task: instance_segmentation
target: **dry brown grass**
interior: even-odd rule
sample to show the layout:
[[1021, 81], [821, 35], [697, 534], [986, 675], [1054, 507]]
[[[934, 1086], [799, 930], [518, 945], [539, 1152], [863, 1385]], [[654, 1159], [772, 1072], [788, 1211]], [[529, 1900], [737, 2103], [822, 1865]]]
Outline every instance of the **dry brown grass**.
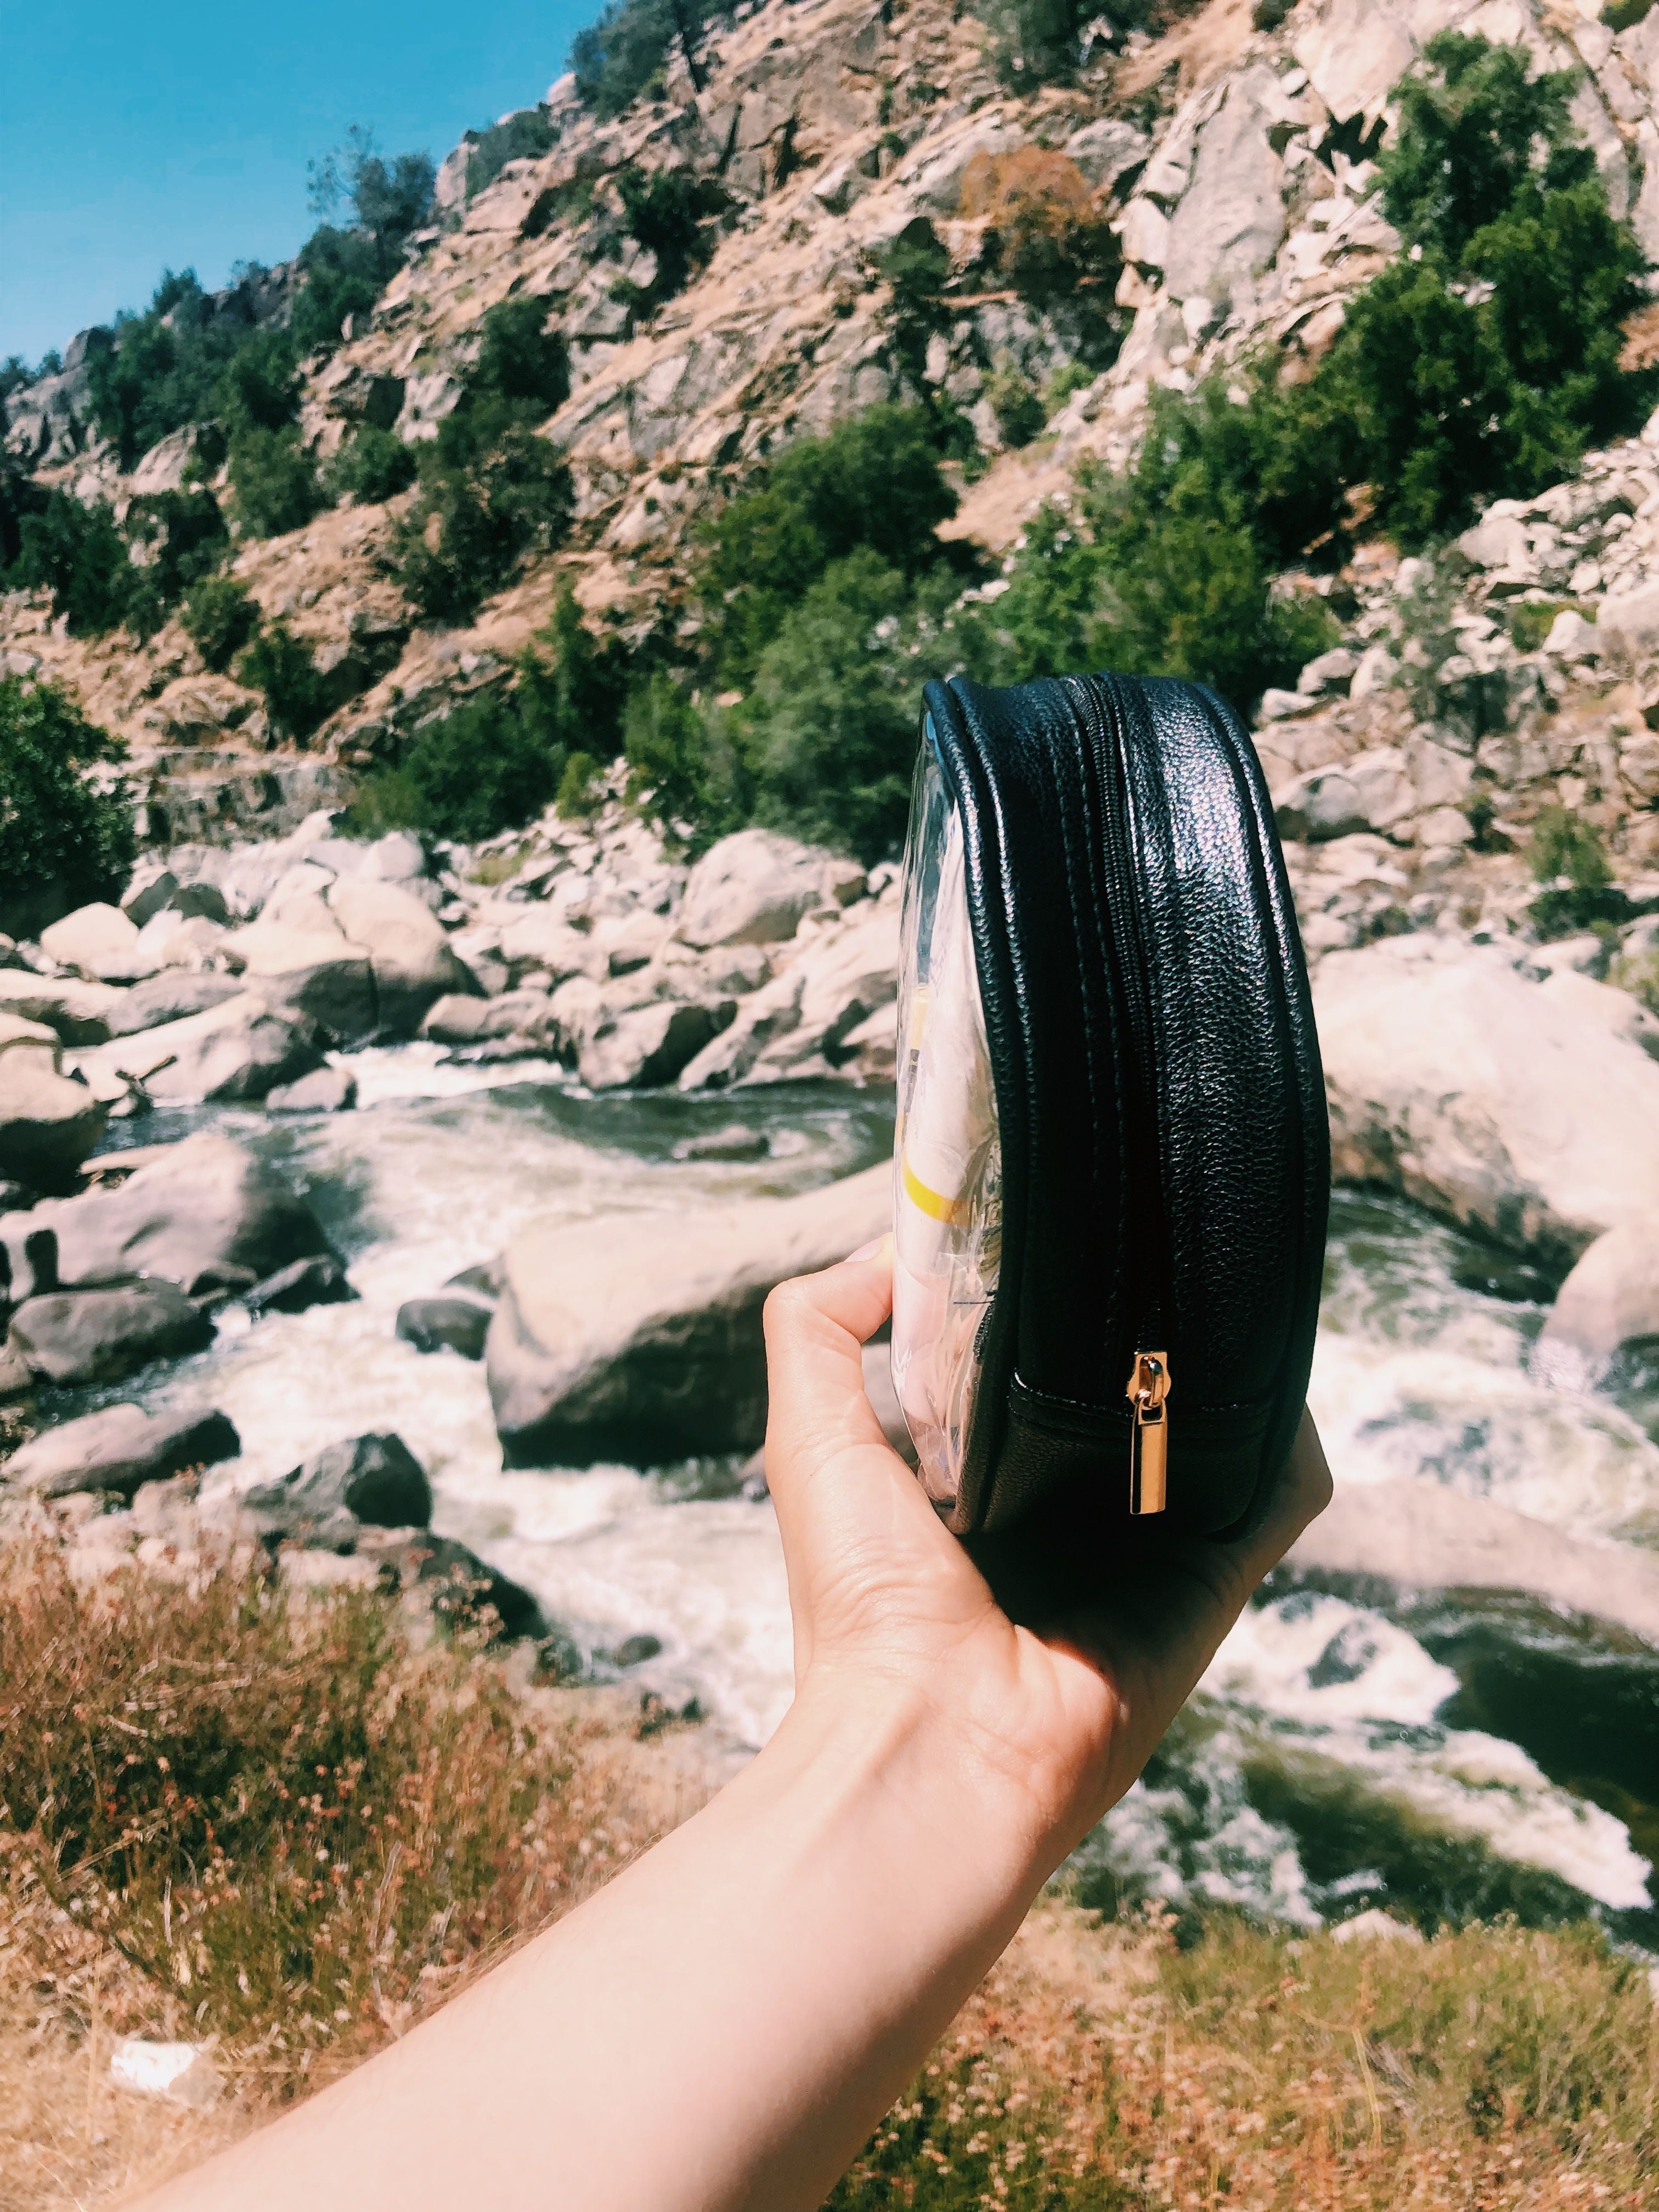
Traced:
[[1090, 1916], [1041, 1907], [830, 2202], [834, 2208], [906, 2206], [921, 2212], [1131, 2212], [1224, 2206], [1246, 2212], [1562, 2212], [1575, 2207], [1651, 2208], [1659, 2167], [1659, 2016], [1641, 1968], [1613, 1957], [1597, 1935], [1476, 1927], [1425, 1946], [1287, 1940], [1231, 1922], [1192, 1949], [1178, 1950], [1167, 1924], [1103, 1929]]
[[[299, 1600], [240, 1570], [191, 1585], [129, 1571], [88, 1589], [72, 1582], [55, 1547], [34, 1542], [0, 1553], [0, 2212], [102, 2202], [177, 2162], [189, 2163], [258, 2117], [368, 2057], [590, 1891], [700, 1800], [700, 1765], [672, 1735], [647, 1741], [616, 1696], [531, 1688], [474, 1635], [418, 1646], [396, 1606], [374, 1593]], [[210, 2043], [229, 2093], [222, 2106], [198, 2118], [114, 2090], [107, 2079], [111, 2039], [124, 2033]]]

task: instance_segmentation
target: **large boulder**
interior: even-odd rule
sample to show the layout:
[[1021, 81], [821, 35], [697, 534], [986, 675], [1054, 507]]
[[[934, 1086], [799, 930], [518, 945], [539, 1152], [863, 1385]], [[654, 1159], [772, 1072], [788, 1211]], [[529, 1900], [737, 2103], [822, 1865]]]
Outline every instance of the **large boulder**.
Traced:
[[429, 1006], [444, 996], [474, 990], [473, 977], [450, 948], [444, 931], [425, 902], [399, 883], [365, 878], [337, 880], [328, 895], [328, 903], [349, 940], [367, 949], [373, 978], [380, 1033], [398, 1038], [412, 1036]]
[[210, 1011], [241, 994], [244, 987], [239, 981], [222, 972], [191, 971], [180, 968], [167, 968], [125, 993], [109, 1010], [106, 1027], [110, 1038], [131, 1036]]
[[794, 1024], [762, 1051], [751, 1071], [753, 1080], [805, 1073], [809, 1060], [836, 1067], [848, 1057], [847, 1040], [871, 1015], [896, 997], [899, 951], [899, 913], [896, 904], [877, 909], [867, 919], [846, 925], [803, 957], [797, 968], [801, 985]]
[[767, 1394], [760, 1312], [768, 1291], [782, 1278], [824, 1267], [890, 1224], [891, 1171], [884, 1164], [802, 1196], [663, 1213], [605, 1216], [586, 1223], [533, 1223], [520, 1232], [505, 1254], [501, 1300], [487, 1345], [489, 1391], [509, 1465], [585, 1465], [611, 1457], [641, 1464], [696, 1452], [751, 1449], [763, 1435]]
[[259, 1101], [277, 1087], [290, 1084], [324, 1064], [317, 1030], [307, 1018], [274, 1009], [260, 997], [245, 990], [203, 1012], [112, 1041], [81, 1055], [78, 1067], [95, 1091], [112, 1103], [125, 1096], [131, 1083], [137, 1083], [153, 1100], [173, 1103]]
[[1596, 1239], [1577, 1262], [1561, 1287], [1533, 1355], [1534, 1371], [1554, 1380], [1583, 1384], [1599, 1380], [1622, 1349], [1659, 1341], [1659, 1216], [1630, 1219]]
[[97, 1289], [61, 1291], [26, 1299], [11, 1315], [9, 1339], [36, 1378], [61, 1387], [122, 1381], [154, 1360], [180, 1357], [205, 1348], [214, 1336], [212, 1323], [173, 1282], [150, 1279]]
[[76, 1172], [103, 1134], [107, 1109], [86, 1086], [62, 1074], [59, 1038], [51, 1028], [0, 1011], [0, 1180], [15, 1182], [33, 1189], [58, 1189], [71, 1184]]
[[114, 982], [136, 981], [139, 934], [137, 926], [118, 907], [99, 902], [79, 908], [41, 932], [41, 948], [54, 963], [74, 970], [86, 980]]
[[708, 1004], [659, 1001], [622, 1012], [600, 1021], [583, 1042], [579, 1061], [580, 1079], [592, 1091], [657, 1087], [672, 1082], [720, 1030], [730, 1024], [738, 1010], [735, 1000], [726, 1000]]
[[[1334, 1166], [1340, 1179], [1382, 1183], [1548, 1264], [1567, 1266], [1602, 1231], [1659, 1209], [1659, 1067], [1614, 1020], [1626, 994], [1575, 978], [1579, 988], [1564, 994], [1531, 980], [1496, 947], [1465, 946], [1428, 937], [1404, 937], [1325, 956], [1315, 979], [1315, 1002], [1330, 1105]], [[1585, 1011], [1585, 994], [1608, 1000], [1608, 1018]]]
[[238, 1456], [242, 1447], [235, 1427], [223, 1412], [149, 1413], [134, 1404], [118, 1404], [51, 1430], [24, 1446], [0, 1468], [0, 1475], [13, 1485], [52, 1498], [82, 1492], [113, 1492], [130, 1498], [141, 1486]]
[[1282, 191], [1282, 164], [1269, 139], [1276, 88], [1273, 73], [1260, 65], [1233, 79], [1219, 107], [1200, 131], [1192, 178], [1171, 218], [1164, 261], [1165, 285], [1171, 298], [1229, 299], [1270, 263], [1285, 234], [1285, 217]]
[[0, 969], [0, 1012], [51, 1026], [67, 1047], [84, 1047], [102, 1043], [111, 1036], [111, 1020], [130, 995], [117, 987], [66, 979], [49, 980], [24, 969]]
[[534, 908], [508, 924], [501, 937], [500, 955], [516, 971], [532, 969], [544, 971], [555, 984], [578, 975], [600, 980], [609, 974], [608, 957], [596, 942], [547, 908]]
[[272, 1170], [222, 1133], [204, 1131], [161, 1150], [124, 1182], [0, 1218], [0, 1232], [10, 1257], [14, 1280], [31, 1279], [23, 1249], [28, 1237], [46, 1231], [56, 1237], [58, 1277], [68, 1285], [141, 1274], [165, 1279], [195, 1296], [225, 1288], [250, 1288], [299, 1259], [328, 1255], [328, 1243], [313, 1213]]
[[425, 1471], [397, 1435], [371, 1433], [343, 1440], [324, 1449], [276, 1481], [243, 1492], [239, 1503], [272, 1534], [339, 1540], [362, 1524], [392, 1528], [426, 1528], [431, 1516], [432, 1495]]
[[[368, 1038], [376, 1031], [378, 1018], [373, 965], [368, 948], [348, 937], [319, 890], [307, 884], [267, 910], [258, 921], [230, 933], [226, 941], [227, 952], [242, 963], [247, 985], [270, 1009], [291, 1019], [312, 1022], [332, 1042], [343, 1044]], [[313, 871], [324, 888], [330, 879]]]
[[768, 943], [792, 937], [803, 915], [830, 896], [829, 854], [773, 831], [752, 828], [735, 833], [715, 844], [694, 866], [688, 880], [676, 933], [684, 942], [701, 950], [720, 945]]

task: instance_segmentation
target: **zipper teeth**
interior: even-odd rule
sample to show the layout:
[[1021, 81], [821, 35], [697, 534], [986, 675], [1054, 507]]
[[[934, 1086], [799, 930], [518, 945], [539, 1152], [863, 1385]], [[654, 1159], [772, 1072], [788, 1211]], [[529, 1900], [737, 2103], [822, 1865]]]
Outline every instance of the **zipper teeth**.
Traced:
[[1127, 1358], [1164, 1341], [1169, 1236], [1164, 1185], [1157, 1050], [1150, 966], [1141, 921], [1142, 889], [1136, 869], [1127, 738], [1112, 680], [1104, 675], [1085, 681], [1085, 691], [1108, 741], [1111, 767], [1103, 812], [1111, 883], [1107, 919], [1133, 1042], [1133, 1091], [1139, 1127], [1133, 1132], [1127, 1167], [1145, 1238], [1140, 1279], [1147, 1289], [1146, 1303], [1125, 1315]]

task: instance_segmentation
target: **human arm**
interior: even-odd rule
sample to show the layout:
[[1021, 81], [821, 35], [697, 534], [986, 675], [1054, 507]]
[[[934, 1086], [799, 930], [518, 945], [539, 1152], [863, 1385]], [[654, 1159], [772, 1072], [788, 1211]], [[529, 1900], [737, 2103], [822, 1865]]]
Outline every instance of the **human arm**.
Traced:
[[1131, 1782], [1258, 1580], [1329, 1494], [1318, 1443], [1306, 1424], [1273, 1520], [1249, 1543], [1182, 1545], [1063, 1635], [1014, 1626], [884, 1437], [862, 1389], [860, 1349], [888, 1313], [891, 1264], [886, 1247], [775, 1292], [767, 1316], [772, 1397], [767, 1462], [789, 1575], [798, 1695], [772, 1742], [710, 1805], [591, 1899], [394, 2046], [278, 2123], [149, 2201], [149, 2212], [277, 2212], [277, 2208], [431, 2212], [476, 2199], [508, 2212], [811, 2212], [1009, 1938], [1048, 1875]]

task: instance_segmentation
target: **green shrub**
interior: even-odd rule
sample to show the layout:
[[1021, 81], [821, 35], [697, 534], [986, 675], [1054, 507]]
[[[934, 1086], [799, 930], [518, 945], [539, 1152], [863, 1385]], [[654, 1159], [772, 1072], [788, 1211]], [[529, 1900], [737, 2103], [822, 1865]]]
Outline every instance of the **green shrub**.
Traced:
[[426, 495], [403, 526], [393, 556], [393, 570], [413, 605], [428, 620], [453, 622], [468, 619], [483, 599], [506, 584], [526, 552], [556, 547], [568, 530], [574, 503], [574, 487], [562, 453], [532, 430], [515, 423], [479, 457], [459, 437], [447, 447], [443, 436], [433, 443]]
[[476, 842], [526, 822], [559, 796], [569, 759], [581, 752], [597, 768], [619, 751], [628, 678], [627, 654], [615, 638], [600, 646], [586, 627], [568, 584], [534, 644], [517, 658], [514, 687], [477, 695], [416, 729], [396, 765], [366, 778], [356, 811], [361, 827], [413, 827], [467, 842]]
[[327, 473], [328, 488], [336, 498], [350, 497], [362, 505], [380, 505], [408, 488], [417, 474], [418, 462], [415, 451], [388, 429], [364, 422], [338, 450]]
[[555, 142], [556, 133], [546, 107], [539, 106], [510, 113], [500, 122], [472, 135], [466, 175], [466, 189], [469, 198], [484, 191], [512, 160], [538, 157], [549, 151]]
[[586, 819], [596, 811], [599, 798], [598, 785], [601, 764], [588, 752], [579, 750], [571, 753], [565, 765], [555, 800], [557, 811], [566, 818]]
[[732, 501], [710, 526], [698, 581], [713, 637], [709, 653], [720, 681], [742, 686], [791, 608], [832, 562], [866, 546], [886, 565], [914, 578], [941, 557], [936, 527], [956, 512], [957, 496], [945, 478], [931, 422], [922, 410], [880, 406], [842, 422], [824, 436], [798, 439], [771, 464], [760, 486]]
[[1042, 398], [1046, 416], [1050, 416], [1058, 412], [1077, 392], [1085, 389], [1095, 381], [1097, 371], [1079, 362], [1066, 362], [1054, 371], [1043, 387]]
[[626, 234], [656, 258], [655, 273], [648, 284], [641, 287], [625, 281], [616, 288], [617, 295], [636, 319], [645, 319], [684, 289], [692, 275], [708, 263], [716, 246], [718, 220], [732, 208], [731, 197], [716, 180], [686, 169], [646, 171], [631, 163], [619, 172], [616, 179], [623, 204]]
[[1395, 88], [1401, 123], [1380, 161], [1384, 210], [1407, 244], [1437, 252], [1449, 266], [1457, 265], [1478, 231], [1504, 216], [1522, 188], [1540, 175], [1546, 190], [1583, 182], [1595, 173], [1589, 150], [1575, 143], [1569, 106], [1581, 73], [1570, 69], [1531, 76], [1531, 57], [1524, 45], [1493, 45], [1478, 36], [1443, 31], [1429, 42], [1425, 53], [1433, 75], [1406, 76]]
[[128, 582], [126, 622], [138, 636], [151, 635], [188, 591], [217, 568], [228, 547], [228, 535], [218, 502], [210, 492], [198, 489], [150, 495], [131, 502], [125, 532], [133, 550], [134, 566]]
[[1047, 420], [1043, 402], [1031, 381], [1012, 365], [1006, 362], [985, 379], [985, 393], [1006, 444], [1015, 448], [1025, 446], [1042, 433]]
[[1069, 82], [1079, 66], [1084, 27], [1097, 11], [1080, 0], [983, 0], [980, 10], [992, 33], [994, 63], [1005, 82], [1017, 90], [1030, 90], [1041, 84]]
[[477, 358], [466, 380], [467, 404], [475, 408], [485, 401], [504, 402], [528, 416], [541, 420], [556, 410], [569, 395], [568, 353], [561, 332], [548, 327], [549, 301], [539, 295], [525, 295], [503, 301], [488, 311], [483, 319]]
[[65, 490], [53, 489], [43, 511], [24, 516], [20, 526], [20, 555], [10, 576], [15, 584], [51, 592], [53, 616], [65, 618], [71, 635], [99, 635], [118, 626], [125, 617], [129, 602], [131, 571], [127, 544], [106, 502], [83, 503]]
[[629, 697], [625, 725], [625, 755], [629, 767], [629, 792], [666, 828], [690, 830], [693, 843], [709, 841], [747, 820], [751, 794], [745, 768], [740, 781], [729, 772], [737, 763], [731, 743], [724, 744], [682, 685], [659, 672]]
[[313, 734], [336, 705], [327, 678], [318, 670], [309, 651], [282, 620], [271, 623], [253, 638], [242, 654], [237, 669], [239, 681], [264, 693], [272, 731], [301, 743]]
[[547, 302], [528, 296], [500, 303], [483, 318], [477, 357], [466, 378], [460, 402], [420, 456], [425, 493], [398, 535], [392, 567], [413, 605], [428, 620], [452, 622], [467, 619], [484, 598], [503, 586], [526, 554], [556, 547], [568, 532], [574, 493], [563, 455], [532, 427], [562, 404], [568, 391], [568, 356], [560, 333], [546, 329]]
[[568, 59], [582, 103], [603, 120], [617, 116], [641, 96], [659, 97], [663, 89], [671, 46], [678, 43], [697, 86], [702, 82], [696, 58], [707, 21], [700, 0], [609, 0], [596, 22], [577, 32], [571, 43]]
[[255, 427], [241, 431], [232, 442], [228, 460], [229, 483], [238, 521], [246, 534], [260, 538], [276, 537], [302, 527], [319, 511], [323, 498], [315, 463], [294, 429]]
[[365, 780], [364, 796], [368, 804], [384, 805], [393, 793], [404, 814], [401, 826], [421, 828], [459, 841], [473, 843], [522, 823], [540, 812], [556, 797], [565, 767], [567, 755], [520, 708], [514, 695], [492, 691], [455, 706], [444, 718], [428, 722], [416, 732], [396, 769], [378, 772]]
[[109, 732], [88, 720], [64, 688], [0, 677], [0, 905], [26, 907], [36, 900], [56, 897], [64, 909], [116, 895], [131, 871], [135, 850], [131, 808], [125, 791], [92, 780], [92, 773], [123, 760], [126, 748]]
[[903, 837], [916, 743], [919, 680], [908, 659], [878, 650], [884, 628], [896, 634], [909, 610], [911, 593], [904, 575], [866, 547], [830, 565], [787, 617], [761, 658], [747, 708], [747, 744], [756, 788], [755, 818], [874, 861], [896, 850]]
[[1529, 858], [1534, 878], [1545, 887], [1528, 906], [1528, 917], [1536, 935], [1546, 940], [1627, 921], [1633, 911], [1629, 896], [1616, 886], [1599, 830], [1583, 815], [1562, 805], [1552, 804], [1540, 809], [1534, 824]]
[[259, 611], [241, 583], [227, 575], [209, 575], [193, 586], [185, 597], [179, 620], [210, 672], [223, 672], [253, 635], [260, 623]]

